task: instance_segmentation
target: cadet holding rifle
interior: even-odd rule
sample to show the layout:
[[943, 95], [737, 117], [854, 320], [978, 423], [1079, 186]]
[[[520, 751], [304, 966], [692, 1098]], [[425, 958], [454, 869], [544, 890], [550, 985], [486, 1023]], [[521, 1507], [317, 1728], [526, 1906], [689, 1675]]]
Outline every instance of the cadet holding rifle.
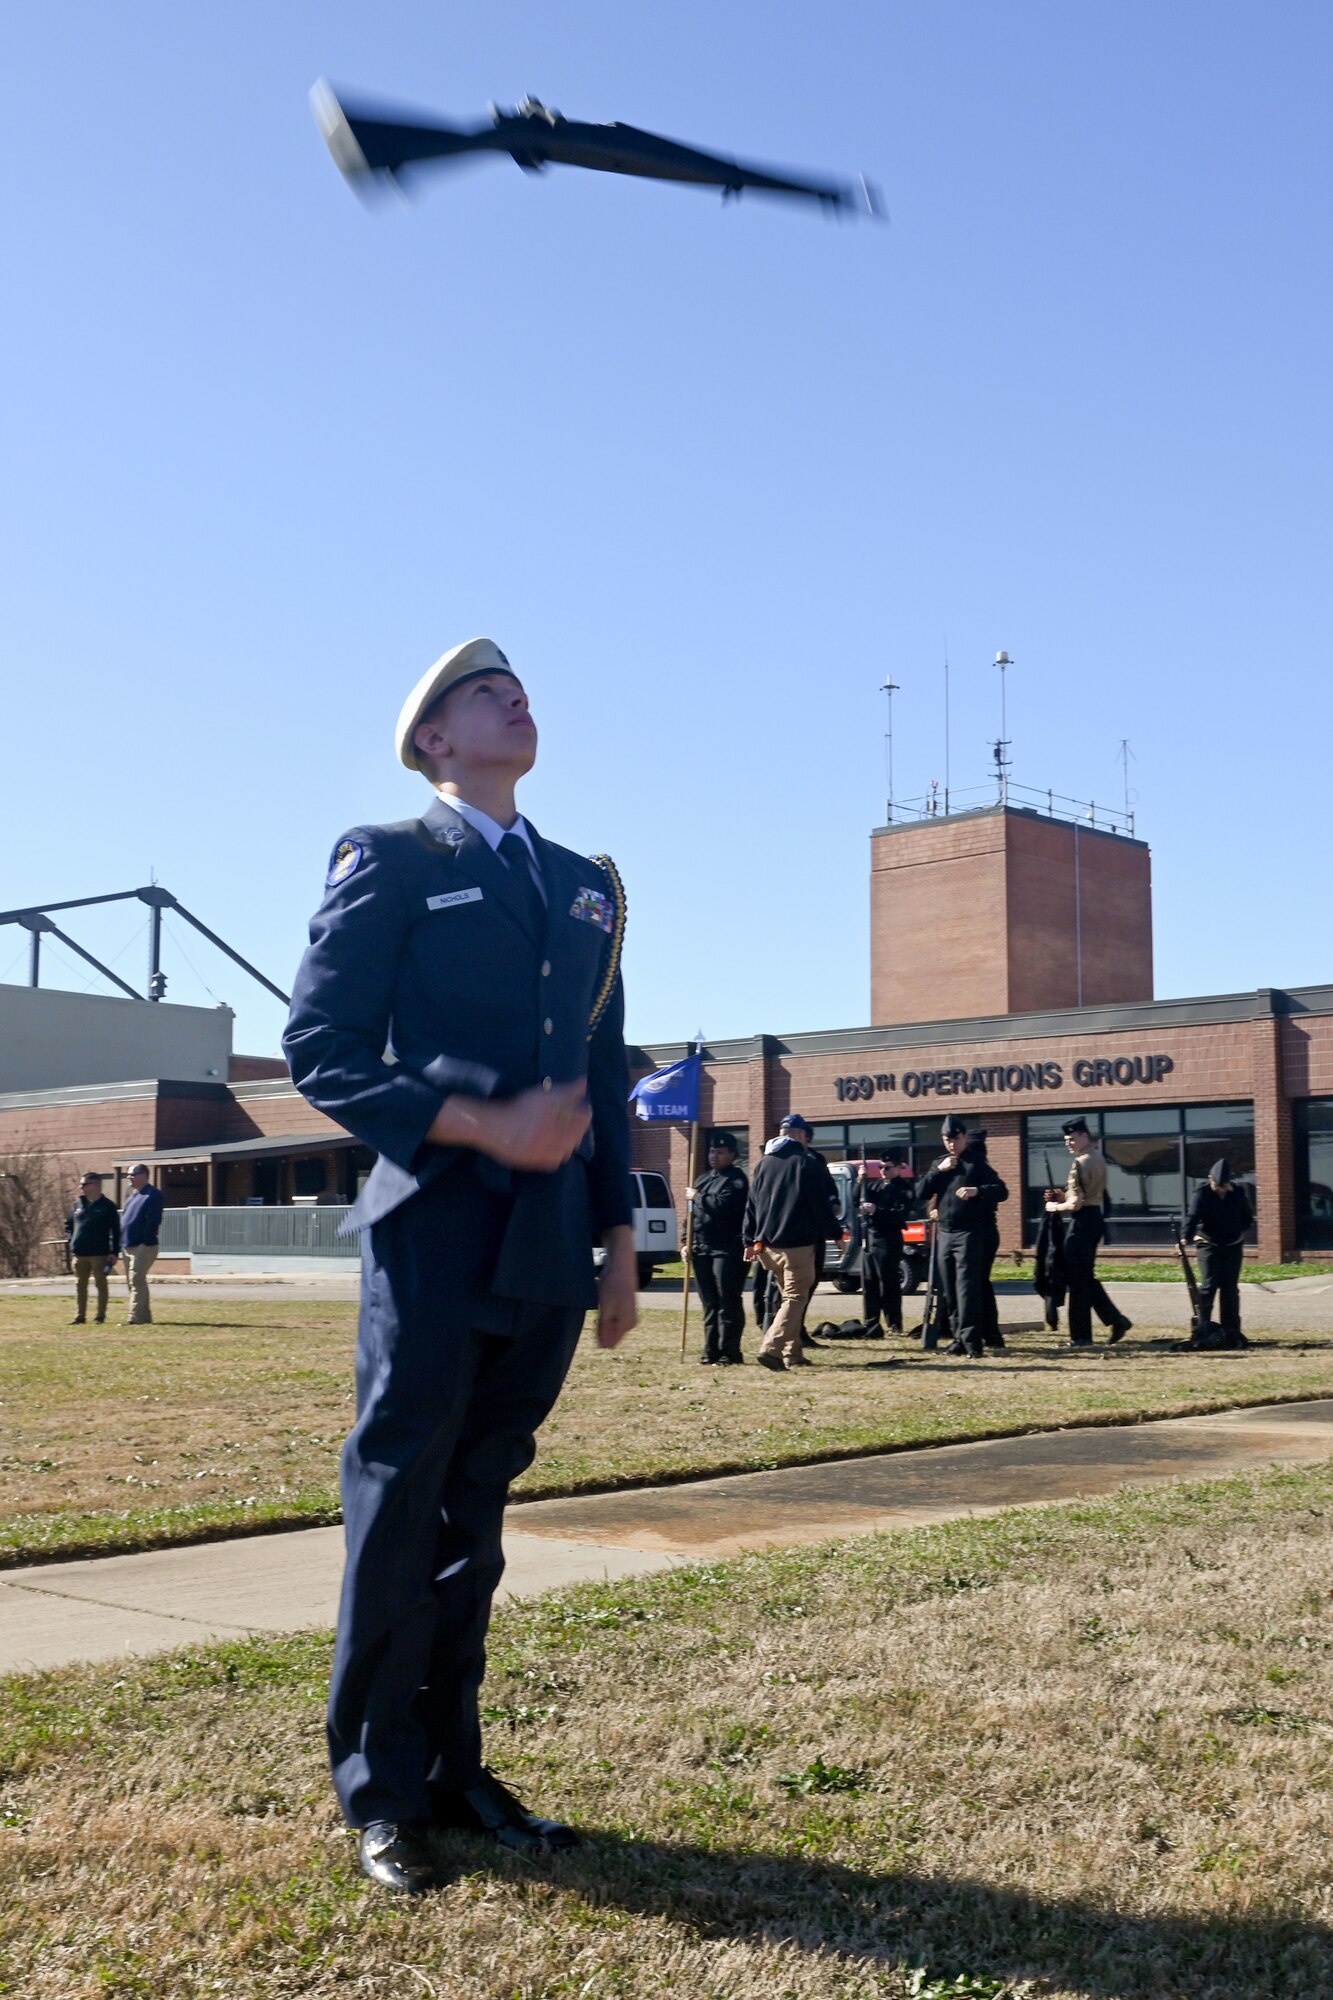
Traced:
[[1109, 1329], [1109, 1344], [1117, 1344], [1131, 1327], [1131, 1321], [1116, 1308], [1095, 1274], [1096, 1253], [1104, 1234], [1104, 1208], [1108, 1170], [1105, 1156], [1094, 1146], [1086, 1121], [1080, 1116], [1065, 1121], [1061, 1128], [1072, 1160], [1064, 1191], [1048, 1188], [1044, 1205], [1047, 1215], [1061, 1218], [1064, 1260], [1068, 1289], [1069, 1346], [1078, 1348], [1091, 1347], [1093, 1310]]
[[917, 1183], [917, 1199], [938, 1211], [936, 1238], [939, 1278], [946, 1299], [954, 1341], [951, 1351], [982, 1359], [986, 1350], [985, 1334], [993, 1316], [993, 1298], [989, 1293], [989, 1271], [994, 1235], [996, 1207], [1009, 1196], [1007, 1187], [986, 1158], [984, 1143], [973, 1144], [964, 1119], [949, 1113], [941, 1128], [947, 1155]]
[[[1195, 1191], [1182, 1240], [1197, 1245], [1201, 1272], [1196, 1323], [1190, 1345], [1197, 1348], [1244, 1348], [1250, 1344], [1241, 1329], [1239, 1283], [1244, 1251], [1244, 1239], [1253, 1222], [1253, 1212], [1246, 1188], [1233, 1183], [1230, 1163], [1224, 1156], [1210, 1168], [1208, 1180]], [[1220, 1333], [1210, 1326], [1214, 1298], [1219, 1300]]]
[[858, 1182], [858, 1205], [862, 1228], [863, 1319], [867, 1337], [882, 1337], [884, 1321], [890, 1333], [902, 1334], [901, 1264], [903, 1252], [903, 1227], [915, 1202], [910, 1167], [887, 1160], [879, 1171], [872, 1174], [863, 1160]]

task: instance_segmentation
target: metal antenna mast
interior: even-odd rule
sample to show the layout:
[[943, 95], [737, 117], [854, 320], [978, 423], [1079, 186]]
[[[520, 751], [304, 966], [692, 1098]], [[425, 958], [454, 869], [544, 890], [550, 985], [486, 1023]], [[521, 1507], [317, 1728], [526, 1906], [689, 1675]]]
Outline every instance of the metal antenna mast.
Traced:
[[1001, 700], [1001, 734], [994, 747], [994, 754], [999, 787], [999, 803], [1006, 806], [1008, 794], [1008, 774], [1013, 761], [1004, 754], [1011, 748], [1007, 733], [1007, 714], [1006, 679], [1007, 669], [1013, 662], [1007, 651], [1001, 650], [995, 656], [994, 664], [999, 668]]
[[887, 709], [886, 756], [887, 798], [886, 823], [892, 823], [894, 798], [892, 694], [899, 691], [899, 684], [895, 683], [890, 676], [882, 685], [882, 690], [886, 695]]
[[1124, 812], [1126, 819], [1130, 822], [1132, 831], [1131, 798], [1131, 790], [1129, 782], [1128, 769], [1129, 762], [1134, 758], [1128, 739], [1121, 739], [1118, 761], [1122, 763]]
[[949, 660], [946, 640], [946, 647], [944, 661], [944, 810], [947, 816], [949, 810], [950, 778], [950, 718], [949, 695]]

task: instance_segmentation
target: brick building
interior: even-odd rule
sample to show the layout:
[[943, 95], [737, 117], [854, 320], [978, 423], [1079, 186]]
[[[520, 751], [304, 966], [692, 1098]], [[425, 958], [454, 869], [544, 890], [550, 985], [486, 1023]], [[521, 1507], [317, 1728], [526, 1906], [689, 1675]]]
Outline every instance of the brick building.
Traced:
[[[895, 1153], [921, 1166], [939, 1154], [942, 1116], [955, 1109], [988, 1131], [990, 1156], [1012, 1192], [999, 1214], [1005, 1252], [1034, 1242], [1044, 1185], [1065, 1172], [1060, 1123], [1075, 1112], [1085, 1115], [1111, 1161], [1110, 1248], [1138, 1252], [1172, 1243], [1192, 1187], [1223, 1153], [1257, 1190], [1256, 1254], [1266, 1261], [1333, 1246], [1333, 987], [1154, 1001], [1149, 848], [1126, 834], [1006, 804], [879, 827], [871, 835], [871, 1026], [719, 1043], [707, 1047], [702, 1119], [735, 1129], [752, 1156], [791, 1109], [815, 1124], [817, 1145], [830, 1160]], [[634, 1164], [668, 1173], [678, 1202], [688, 1178], [685, 1131], [664, 1125], [637, 1125]], [[635, 1051], [639, 1074], [686, 1053], [682, 1044]]]
[[[1012, 1191], [1000, 1214], [1003, 1249], [1014, 1251], [1033, 1241], [1043, 1185], [1061, 1174], [1060, 1120], [1077, 1111], [1086, 1115], [1111, 1161], [1111, 1250], [1141, 1251], [1170, 1244], [1188, 1191], [1222, 1152], [1257, 1189], [1256, 1253], [1265, 1260], [1333, 1248], [1333, 986], [1165, 1001], [1153, 999], [1150, 851], [1129, 835], [1005, 805], [878, 828], [871, 835], [872, 1025], [716, 1043], [706, 1049], [703, 1120], [732, 1128], [754, 1155], [790, 1108], [804, 1113], [829, 1159], [898, 1152], [919, 1165], [938, 1154], [942, 1115], [959, 1109], [989, 1132], [991, 1157]], [[60, 1083], [0, 1093], [0, 1156], [32, 1146], [51, 1156], [72, 1192], [82, 1170], [100, 1169], [119, 1199], [127, 1166], [144, 1157], [173, 1207], [279, 1206], [353, 1199], [372, 1155], [298, 1096], [279, 1060], [227, 1056], [220, 1076], [213, 1022], [200, 1042], [197, 1074]], [[634, 1124], [635, 1166], [666, 1172], [680, 1204], [688, 1175], [683, 1128]], [[631, 1051], [639, 1075], [686, 1052], [677, 1045]], [[97, 1011], [145, 1004], [80, 997], [91, 1024]]]

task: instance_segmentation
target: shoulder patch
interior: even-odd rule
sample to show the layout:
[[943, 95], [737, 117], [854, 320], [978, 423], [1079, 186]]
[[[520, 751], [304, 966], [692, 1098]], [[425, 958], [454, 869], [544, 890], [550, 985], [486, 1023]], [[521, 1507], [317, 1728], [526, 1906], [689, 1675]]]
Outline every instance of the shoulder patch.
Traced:
[[338, 843], [332, 855], [326, 882], [327, 887], [338, 886], [349, 878], [356, 870], [364, 858], [364, 850], [360, 843], [351, 839], [344, 839]]

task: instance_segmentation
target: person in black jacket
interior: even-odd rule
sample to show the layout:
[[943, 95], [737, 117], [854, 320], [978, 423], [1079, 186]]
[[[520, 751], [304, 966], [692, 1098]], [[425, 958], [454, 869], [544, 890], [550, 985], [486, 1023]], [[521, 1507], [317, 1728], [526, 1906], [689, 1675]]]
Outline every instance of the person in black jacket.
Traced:
[[954, 1338], [954, 1351], [979, 1359], [985, 1355], [985, 1334], [995, 1308], [987, 1302], [989, 1264], [993, 1251], [996, 1206], [1008, 1197], [1008, 1189], [985, 1157], [985, 1147], [970, 1146], [966, 1122], [953, 1113], [942, 1124], [946, 1156], [923, 1176], [917, 1187], [917, 1199], [937, 1209], [936, 1256]]
[[779, 1371], [809, 1364], [802, 1353], [802, 1333], [807, 1303], [815, 1282], [817, 1252], [836, 1227], [829, 1196], [830, 1176], [823, 1162], [810, 1156], [799, 1138], [783, 1136], [764, 1155], [755, 1167], [743, 1224], [744, 1251], [747, 1262], [758, 1258], [781, 1286], [781, 1302], [766, 1331], [758, 1356], [761, 1365]]
[[95, 1285], [96, 1303], [95, 1324], [105, 1323], [109, 1299], [108, 1272], [120, 1252], [120, 1220], [118, 1208], [102, 1191], [102, 1177], [93, 1171], [82, 1178], [80, 1196], [66, 1218], [65, 1230], [76, 1279], [76, 1313], [71, 1324], [85, 1324], [90, 1278]]
[[915, 1193], [910, 1168], [888, 1160], [879, 1176], [860, 1176], [859, 1207], [862, 1229], [863, 1321], [868, 1338], [882, 1337], [882, 1321], [887, 1321], [888, 1332], [902, 1334], [901, 1264], [903, 1252], [903, 1226], [914, 1204]]
[[742, 1234], [748, 1190], [748, 1179], [736, 1163], [737, 1145], [730, 1132], [715, 1132], [708, 1147], [708, 1169], [688, 1192], [693, 1208], [694, 1273], [703, 1309], [705, 1334], [703, 1364], [735, 1365], [742, 1362], [744, 1260]]
[[1194, 1194], [1186, 1224], [1184, 1240], [1197, 1246], [1200, 1266], [1199, 1311], [1191, 1345], [1203, 1348], [1217, 1343], [1210, 1330], [1214, 1298], [1218, 1299], [1222, 1347], [1238, 1348], [1250, 1345], [1241, 1329], [1239, 1287], [1245, 1236], [1253, 1221], [1253, 1210], [1245, 1187], [1233, 1183], [1230, 1162], [1224, 1157], [1212, 1165], [1207, 1182], [1200, 1185]]

